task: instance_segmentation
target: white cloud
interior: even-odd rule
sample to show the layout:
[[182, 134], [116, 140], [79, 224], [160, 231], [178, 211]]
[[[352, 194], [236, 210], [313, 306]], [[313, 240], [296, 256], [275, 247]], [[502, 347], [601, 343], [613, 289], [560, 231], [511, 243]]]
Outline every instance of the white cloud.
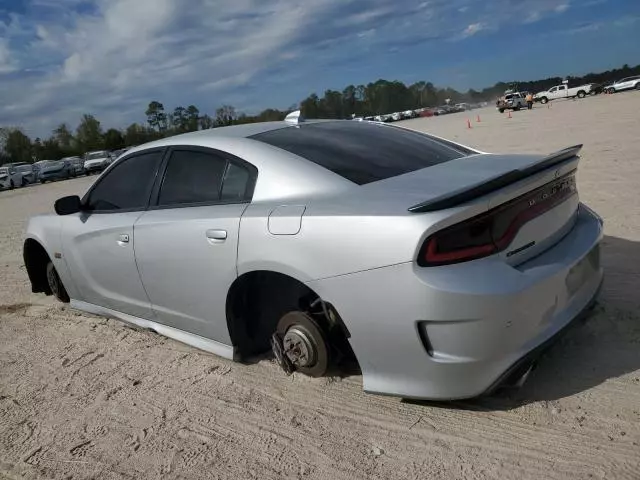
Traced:
[[467, 26], [462, 33], [462, 37], [465, 38], [470, 37], [485, 29], [486, 28], [484, 24], [482, 23], [474, 23]]
[[9, 73], [15, 70], [16, 68], [12, 61], [11, 53], [5, 41], [0, 40], [0, 74]]
[[192, 103], [209, 112], [226, 102], [255, 111], [269, 106], [284, 107], [318, 88], [338, 88], [343, 85], [316, 85], [316, 77], [328, 71], [355, 72], [389, 53], [431, 41], [469, 38], [481, 32], [494, 32], [503, 26], [538, 20], [555, 13], [568, 0], [495, 0], [487, 3], [474, 0], [395, 0], [392, 5], [385, 0], [91, 0], [22, 0], [26, 6], [22, 13], [11, 13], [0, 21], [0, 122], [21, 125], [28, 131], [43, 136], [62, 121], [75, 125], [82, 113], [93, 113], [107, 126], [123, 127], [134, 121], [144, 121], [143, 114], [149, 101], [157, 99], [169, 108]]
[[567, 3], [563, 3], [558, 5], [554, 8], [554, 11], [558, 13], [562, 13], [569, 9], [569, 4]]

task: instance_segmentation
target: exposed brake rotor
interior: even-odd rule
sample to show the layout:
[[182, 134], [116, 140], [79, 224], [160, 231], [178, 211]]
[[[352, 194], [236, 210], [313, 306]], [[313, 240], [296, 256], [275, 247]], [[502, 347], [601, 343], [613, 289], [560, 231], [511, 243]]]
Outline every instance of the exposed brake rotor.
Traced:
[[282, 341], [278, 333], [273, 333], [271, 339], [271, 348], [277, 362], [287, 375], [291, 375], [295, 368], [285, 353], [283, 348]]

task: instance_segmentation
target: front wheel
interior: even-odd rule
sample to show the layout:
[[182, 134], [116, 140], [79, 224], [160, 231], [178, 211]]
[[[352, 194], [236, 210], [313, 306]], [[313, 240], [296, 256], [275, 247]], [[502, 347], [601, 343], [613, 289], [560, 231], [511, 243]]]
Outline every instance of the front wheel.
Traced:
[[578, 98], [582, 99], [583, 98], [587, 95], [586, 94], [584, 91], [579, 91], [577, 94]]
[[540, 100], [541, 103], [544, 104], [548, 103], [548, 98], [546, 97], [542, 97]]
[[70, 299], [68, 294], [59, 276], [55, 267], [51, 261], [49, 261], [46, 268], [47, 279], [49, 288], [52, 294], [60, 301], [64, 303], [69, 303]]
[[520, 106], [517, 106], [513, 108], [514, 111], [518, 111], [520, 110]]
[[499, 113], [502, 113], [500, 114], [504, 113], [505, 110], [503, 109], [499, 109]]
[[22, 188], [23, 187], [27, 186], [28, 182], [25, 178], [23, 178], [21, 184]]
[[10, 182], [10, 188], [12, 191], [15, 187], [15, 185], [12, 179]]

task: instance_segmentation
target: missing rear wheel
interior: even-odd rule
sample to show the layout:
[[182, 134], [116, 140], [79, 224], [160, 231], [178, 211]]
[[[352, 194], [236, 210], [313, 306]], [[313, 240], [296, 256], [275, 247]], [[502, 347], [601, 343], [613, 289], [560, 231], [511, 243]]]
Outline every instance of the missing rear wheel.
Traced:
[[284, 315], [278, 323], [276, 331], [272, 339], [272, 348], [277, 359], [282, 368], [288, 373], [295, 370], [312, 377], [322, 377], [326, 372], [329, 365], [329, 348], [325, 333], [319, 324], [309, 314], [295, 310]]

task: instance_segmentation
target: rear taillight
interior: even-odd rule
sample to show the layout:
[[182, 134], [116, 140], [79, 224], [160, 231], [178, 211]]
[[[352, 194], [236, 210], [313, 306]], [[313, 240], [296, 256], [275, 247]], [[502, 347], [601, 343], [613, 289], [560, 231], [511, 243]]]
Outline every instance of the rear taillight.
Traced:
[[437, 266], [464, 262], [488, 256], [500, 252], [509, 246], [523, 225], [550, 210], [576, 193], [575, 171], [567, 175], [478, 216], [439, 231], [426, 239], [419, 253], [418, 262], [419, 266]]

